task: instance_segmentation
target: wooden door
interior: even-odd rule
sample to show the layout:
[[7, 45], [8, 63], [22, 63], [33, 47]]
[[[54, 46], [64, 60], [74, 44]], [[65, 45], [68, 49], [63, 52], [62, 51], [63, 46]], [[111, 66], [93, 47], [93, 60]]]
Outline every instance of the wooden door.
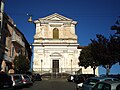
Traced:
[[59, 74], [59, 60], [53, 60], [53, 73], [57, 74], [58, 72]]

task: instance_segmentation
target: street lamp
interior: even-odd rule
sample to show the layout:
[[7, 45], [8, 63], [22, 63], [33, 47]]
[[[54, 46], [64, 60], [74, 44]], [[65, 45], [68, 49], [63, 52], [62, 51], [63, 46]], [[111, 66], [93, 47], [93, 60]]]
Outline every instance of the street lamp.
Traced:
[[42, 64], [43, 60], [41, 58], [41, 75], [42, 73]]
[[29, 16], [28, 21], [29, 22], [33, 22], [32, 17], [32, 15], [26, 14]]
[[71, 60], [71, 75], [72, 73], [72, 58]]

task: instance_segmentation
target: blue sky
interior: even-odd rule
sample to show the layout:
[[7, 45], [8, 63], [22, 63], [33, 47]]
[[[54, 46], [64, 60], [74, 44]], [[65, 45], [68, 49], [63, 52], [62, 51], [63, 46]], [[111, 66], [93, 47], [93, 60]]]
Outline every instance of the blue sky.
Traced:
[[[20, 30], [23, 33], [30, 44], [33, 43], [33, 37], [35, 33], [35, 27], [33, 23], [28, 23], [27, 20], [28, 18], [27, 13], [32, 15], [33, 16], [33, 20], [35, 20], [39, 18], [41, 18], [54, 13], [58, 13], [64, 16], [72, 19], [78, 22], [77, 26], [76, 27], [76, 33], [78, 36], [78, 42], [81, 46], [85, 46], [89, 44], [91, 39], [95, 38], [95, 35], [98, 34], [102, 34], [107, 37], [111, 34], [112, 34], [115, 32], [109, 29], [113, 25], [120, 15], [120, 0], [56, 0], [58, 1], [54, 0], [4, 0], [5, 2], [5, 12], [12, 17], [17, 26]], [[120, 73], [120, 65], [116, 65], [111, 69], [111, 73]], [[105, 73], [105, 70], [102, 68], [100, 68], [100, 72], [101, 74]]]

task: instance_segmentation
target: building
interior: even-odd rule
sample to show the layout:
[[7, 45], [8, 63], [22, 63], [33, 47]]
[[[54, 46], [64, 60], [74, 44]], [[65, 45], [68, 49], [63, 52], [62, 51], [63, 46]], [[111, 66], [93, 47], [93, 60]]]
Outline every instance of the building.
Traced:
[[[2, 34], [3, 33], [3, 29], [2, 29], [3, 27], [2, 26], [3, 26], [3, 23], [2, 23], [3, 22], [3, 11], [4, 11], [4, 4], [2, 0], [0, 1], [0, 65], [1, 65], [2, 61], [1, 61], [4, 55], [4, 50], [5, 50], [5, 43], [4, 42], [5, 35]], [[1, 67], [1, 66], [0, 66]], [[0, 69], [1, 69], [1, 68]]]
[[31, 58], [32, 54], [30, 46], [28, 42], [24, 36], [24, 35], [16, 26], [14, 22], [10, 16], [8, 16], [4, 11], [3, 16], [2, 26], [1, 33], [1, 40], [0, 45], [4, 47], [1, 47], [2, 51], [2, 52], [0, 50], [0, 54], [1, 52], [2, 54], [2, 56], [0, 60], [1, 64], [0, 62], [1, 67], [1, 71], [7, 72], [10, 73], [14, 73], [14, 63], [13, 63], [15, 56], [17, 56], [21, 54], [25, 55], [31, 62]]
[[34, 72], [38, 72], [42, 74], [47, 73], [56, 73], [54, 74], [63, 73], [74, 74], [78, 72], [81, 73], [91, 73], [93, 72], [91, 68], [85, 69], [83, 67], [79, 67], [78, 64], [79, 61], [78, 58], [82, 49], [77, 47], [80, 47], [77, 41], [77, 36], [75, 32], [77, 22], [73, 20], [56, 13], [53, 14], [43, 18], [39, 18], [39, 19], [34, 21], [36, 28], [36, 32], [34, 36], [34, 43], [32, 44], [34, 48], [33, 49], [33, 68]]

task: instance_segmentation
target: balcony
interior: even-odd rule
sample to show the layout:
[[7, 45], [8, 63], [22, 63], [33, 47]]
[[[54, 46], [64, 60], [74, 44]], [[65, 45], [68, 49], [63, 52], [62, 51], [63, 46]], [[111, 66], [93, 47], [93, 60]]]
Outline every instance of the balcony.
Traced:
[[25, 43], [23, 42], [21, 37], [19, 36], [14, 32], [13, 33], [12, 38], [12, 42], [15, 43], [16, 43], [22, 46], [23, 47], [25, 47]]
[[4, 54], [4, 60], [11, 62], [13, 62], [11, 61], [15, 58], [10, 57], [6, 54]]

